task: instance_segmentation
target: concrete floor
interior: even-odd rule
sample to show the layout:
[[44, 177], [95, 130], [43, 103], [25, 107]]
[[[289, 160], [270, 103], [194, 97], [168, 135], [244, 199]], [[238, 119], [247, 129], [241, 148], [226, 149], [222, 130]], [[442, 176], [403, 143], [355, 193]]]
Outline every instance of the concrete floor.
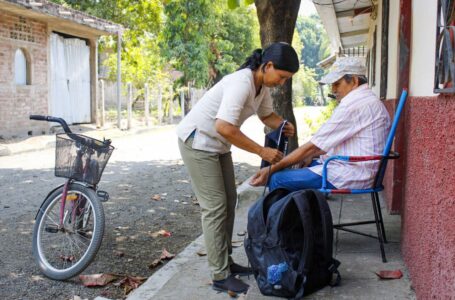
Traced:
[[[400, 216], [387, 214], [383, 207], [383, 214], [388, 242], [385, 246], [388, 263], [382, 263], [378, 242], [373, 239], [340, 231], [334, 237], [334, 256], [341, 262], [340, 271], [342, 278], [341, 284], [337, 287], [326, 287], [304, 299], [415, 299], [407, 271], [400, 254]], [[204, 248], [202, 236], [191, 244], [173, 260], [152, 276], [140, 287], [129, 296], [127, 300], [163, 299], [227, 299], [227, 294], [214, 292], [210, 285], [209, 269], [205, 257], [198, 256], [196, 252]], [[340, 204], [342, 201], [342, 221], [363, 220], [372, 218], [373, 214], [369, 195], [359, 196], [346, 195], [333, 197], [328, 200], [332, 213], [334, 223], [338, 223], [339, 217]], [[251, 188], [245, 184], [239, 187], [239, 204], [236, 215], [236, 221], [233, 240], [240, 241], [244, 238], [235, 234], [246, 230], [247, 212], [249, 207], [262, 193], [263, 188]], [[281, 299], [263, 296], [259, 290], [253, 276], [241, 278], [251, 286], [246, 295], [239, 295], [239, 299], [257, 300], [262, 299]], [[395, 270], [400, 269], [404, 275], [401, 279], [393, 280], [380, 280], [375, 273], [384, 270]], [[242, 245], [234, 249], [233, 257], [235, 261], [247, 265], [247, 259]], [[375, 225], [365, 225], [365, 231], [375, 233]]]

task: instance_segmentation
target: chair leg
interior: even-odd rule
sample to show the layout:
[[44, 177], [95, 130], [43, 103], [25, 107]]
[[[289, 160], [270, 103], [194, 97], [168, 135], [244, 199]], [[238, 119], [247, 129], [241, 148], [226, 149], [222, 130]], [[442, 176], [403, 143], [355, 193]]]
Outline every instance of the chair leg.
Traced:
[[379, 216], [380, 226], [381, 224], [381, 229], [383, 237], [383, 242], [387, 244], [388, 242], [386, 236], [385, 230], [382, 213], [381, 210], [380, 202], [379, 200], [379, 196], [377, 192], [372, 193], [374, 194], [375, 200], [377, 204]]
[[384, 263], [387, 262], [386, 255], [385, 257], [385, 252], [383, 242], [383, 235], [381, 231], [381, 226], [379, 220], [379, 216], [378, 209], [380, 209], [380, 207], [378, 208], [377, 202], [376, 202], [372, 192], [372, 201], [375, 220], [380, 248], [381, 252], [382, 260]]

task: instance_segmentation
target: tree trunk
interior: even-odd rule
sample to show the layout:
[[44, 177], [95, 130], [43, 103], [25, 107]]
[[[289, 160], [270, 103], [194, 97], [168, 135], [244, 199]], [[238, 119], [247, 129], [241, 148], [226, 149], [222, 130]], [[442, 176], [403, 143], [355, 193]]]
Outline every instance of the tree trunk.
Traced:
[[[282, 41], [291, 44], [293, 36], [301, 0], [255, 0], [260, 28], [260, 36], [263, 49], [274, 42]], [[281, 87], [273, 88], [271, 92], [274, 104], [274, 111], [285, 119], [294, 124], [296, 131], [296, 135], [290, 139], [289, 146], [289, 151], [295, 150], [298, 146], [297, 131], [296, 122], [292, 105], [292, 81], [288, 80], [285, 85]]]

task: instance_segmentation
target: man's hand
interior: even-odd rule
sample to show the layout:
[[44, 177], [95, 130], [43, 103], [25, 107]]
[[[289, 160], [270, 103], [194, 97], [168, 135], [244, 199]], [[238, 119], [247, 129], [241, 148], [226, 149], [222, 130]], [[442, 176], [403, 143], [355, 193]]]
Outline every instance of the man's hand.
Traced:
[[296, 165], [296, 168], [302, 168], [307, 167], [312, 163], [313, 159], [313, 157], [309, 156], [305, 158]]
[[268, 147], [263, 147], [260, 152], [259, 155], [261, 158], [268, 162], [273, 164], [279, 162], [283, 157], [283, 153], [280, 151], [279, 150]]
[[295, 132], [295, 129], [293, 124], [289, 122], [286, 122], [286, 123], [283, 129], [283, 133], [284, 133], [286, 137], [290, 137], [294, 136]]
[[250, 181], [250, 185], [255, 186], [264, 186], [267, 182], [268, 177], [269, 173], [269, 168], [267, 167], [260, 169], [253, 177]]

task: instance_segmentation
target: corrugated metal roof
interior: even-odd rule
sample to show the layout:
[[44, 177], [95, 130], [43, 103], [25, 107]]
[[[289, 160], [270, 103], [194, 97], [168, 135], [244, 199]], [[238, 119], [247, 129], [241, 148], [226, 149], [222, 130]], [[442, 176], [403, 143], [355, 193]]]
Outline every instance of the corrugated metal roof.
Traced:
[[103, 35], [116, 33], [123, 28], [121, 25], [102, 19], [90, 15], [83, 12], [44, 0], [0, 0], [0, 9], [39, 20], [49, 22], [57, 23], [64, 28], [69, 28], [87, 32], [96, 35]]

